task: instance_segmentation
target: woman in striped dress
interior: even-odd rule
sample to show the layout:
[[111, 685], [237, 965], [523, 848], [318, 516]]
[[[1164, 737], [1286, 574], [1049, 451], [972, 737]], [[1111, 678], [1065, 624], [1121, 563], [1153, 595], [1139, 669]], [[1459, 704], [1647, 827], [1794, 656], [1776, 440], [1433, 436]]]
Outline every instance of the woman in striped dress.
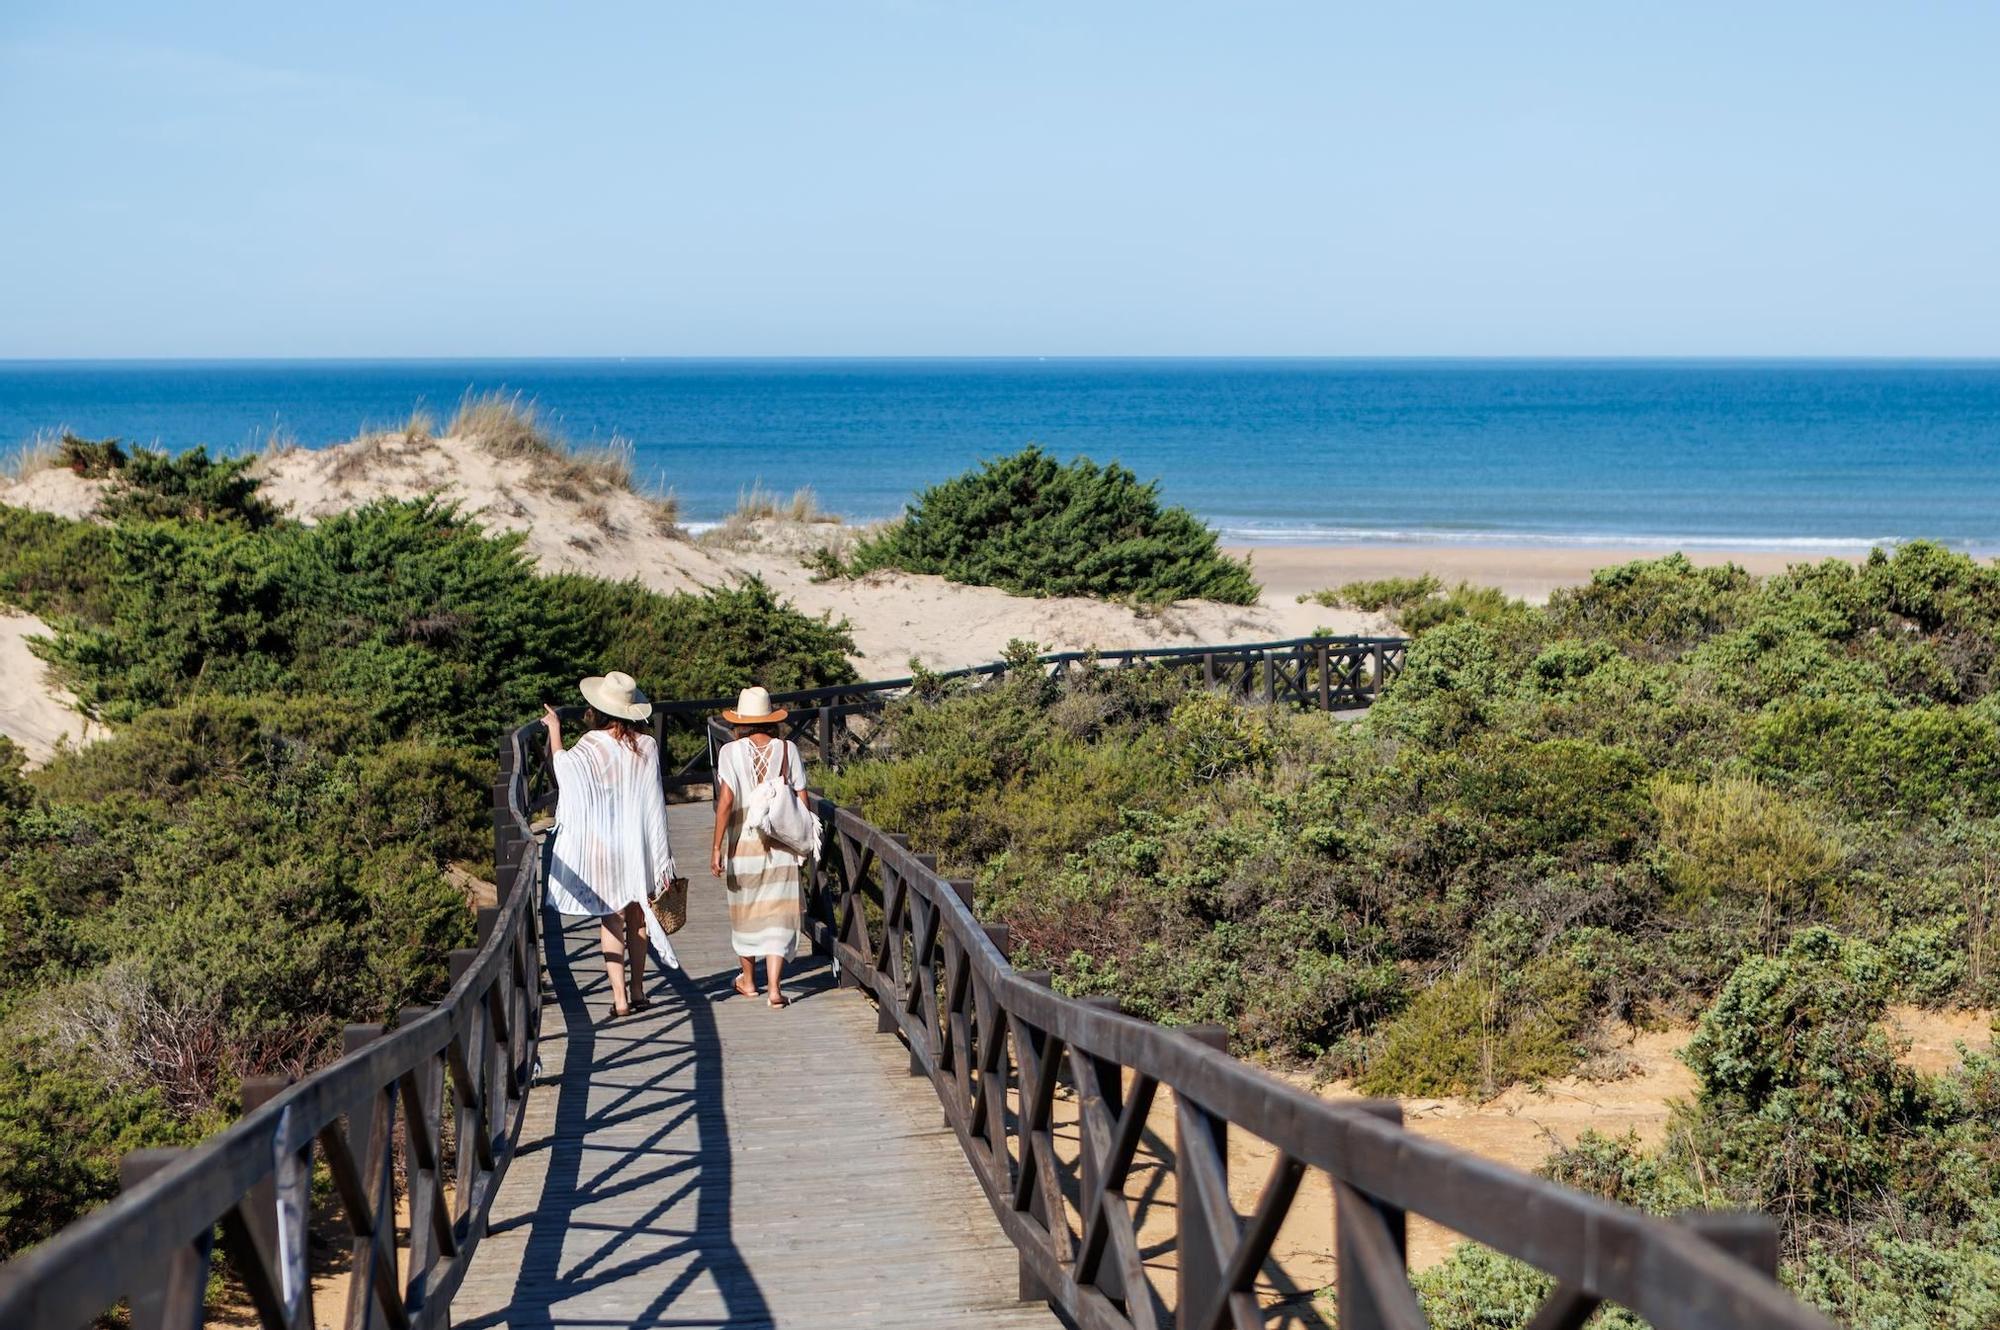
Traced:
[[743, 828], [743, 808], [752, 788], [775, 776], [783, 780], [805, 801], [803, 765], [796, 745], [778, 736], [788, 711], [773, 707], [767, 690], [757, 686], [741, 691], [736, 709], [722, 711], [722, 718], [734, 727], [737, 738], [718, 751], [716, 820], [711, 855], [712, 870], [724, 880], [728, 895], [733, 950], [740, 959], [741, 972], [735, 981], [735, 991], [748, 998], [757, 996], [756, 959], [763, 957], [770, 1006], [778, 1009], [788, 1004], [780, 988], [784, 963], [796, 955], [802, 921], [801, 856], [774, 844], [767, 844], [756, 831]]
[[553, 707], [544, 707], [551, 762], [558, 789], [557, 824], [547, 888], [548, 904], [564, 915], [597, 915], [615, 1018], [646, 1007], [644, 961], [649, 939], [663, 966], [678, 968], [677, 956], [649, 905], [652, 897], [676, 875], [667, 826], [658, 745], [642, 724], [652, 707], [630, 676], [615, 672], [582, 680], [588, 730], [571, 749], [563, 749], [560, 721]]

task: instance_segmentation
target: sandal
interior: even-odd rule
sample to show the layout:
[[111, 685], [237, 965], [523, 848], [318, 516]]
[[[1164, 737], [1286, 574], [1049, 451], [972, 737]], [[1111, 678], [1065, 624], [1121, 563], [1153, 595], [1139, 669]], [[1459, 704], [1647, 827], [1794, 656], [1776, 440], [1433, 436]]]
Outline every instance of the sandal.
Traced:
[[768, 1005], [773, 1009], [781, 1009], [790, 1005], [790, 1000], [781, 994], [774, 998], [770, 999]]
[[632, 1009], [628, 1007], [621, 1007], [614, 1005], [608, 1014], [600, 1018], [598, 1023], [607, 1024], [615, 1020], [624, 1018], [630, 1015]]
[[734, 990], [738, 995], [748, 998], [754, 998], [758, 995], [758, 991], [753, 983], [746, 989], [744, 980], [740, 975], [732, 985]]
[[635, 1013], [648, 1011], [650, 1007], [650, 998], [642, 993], [632, 998], [630, 1005], [630, 1010]]

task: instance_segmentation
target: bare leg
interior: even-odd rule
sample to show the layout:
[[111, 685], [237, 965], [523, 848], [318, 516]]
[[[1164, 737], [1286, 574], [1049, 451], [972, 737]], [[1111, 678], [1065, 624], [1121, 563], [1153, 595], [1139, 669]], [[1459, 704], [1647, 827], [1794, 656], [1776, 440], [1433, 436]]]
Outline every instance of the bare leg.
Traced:
[[734, 985], [736, 992], [746, 997], [755, 997], [757, 993], [754, 957], [739, 957], [741, 972]]
[[644, 980], [645, 964], [649, 943], [644, 914], [645, 904], [633, 903], [624, 908], [623, 919], [627, 953], [629, 957], [630, 975], [630, 1002], [634, 1010], [644, 1009], [647, 1005]]
[[784, 961], [782, 955], [773, 955], [765, 956], [765, 965], [768, 984], [769, 1002], [774, 1007], [786, 1006], [786, 1000], [782, 995], [780, 983]]
[[613, 1014], [623, 1014], [630, 1010], [626, 982], [625, 951], [622, 933], [622, 919], [615, 914], [600, 919], [600, 938], [613, 1000]]

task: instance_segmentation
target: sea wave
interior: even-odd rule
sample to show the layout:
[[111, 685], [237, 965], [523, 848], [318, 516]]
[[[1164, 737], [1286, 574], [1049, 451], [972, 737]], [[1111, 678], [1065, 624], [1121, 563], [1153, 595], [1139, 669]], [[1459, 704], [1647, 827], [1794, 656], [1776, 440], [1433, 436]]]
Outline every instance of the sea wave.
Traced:
[[[1433, 545], [1586, 548], [1689, 548], [1742, 550], [1857, 552], [1878, 546], [1893, 547], [1918, 537], [1887, 535], [1869, 537], [1608, 532], [1474, 531], [1425, 528], [1371, 528], [1312, 525], [1288, 526], [1232, 523], [1225, 520], [1213, 523], [1226, 544], [1239, 545]], [[2000, 552], [2000, 538], [1992, 541], [1941, 541], [1937, 543], [1970, 553]]]

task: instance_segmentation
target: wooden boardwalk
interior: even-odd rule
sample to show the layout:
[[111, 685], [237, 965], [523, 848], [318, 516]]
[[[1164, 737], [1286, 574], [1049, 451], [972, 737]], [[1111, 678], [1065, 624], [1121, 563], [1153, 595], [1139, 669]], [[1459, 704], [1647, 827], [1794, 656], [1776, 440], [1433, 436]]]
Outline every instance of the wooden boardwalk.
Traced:
[[710, 808], [698, 803], [670, 809], [673, 844], [691, 883], [690, 923], [675, 939], [684, 969], [664, 975], [649, 967], [652, 1010], [604, 1025], [592, 1025], [610, 1006], [593, 920], [550, 921], [548, 964], [554, 999], [544, 1013], [543, 1078], [530, 1099], [519, 1156], [506, 1175], [487, 1236], [452, 1307], [457, 1328], [558, 1327], [1054, 1327], [1060, 1323], [1043, 1304], [1016, 1301], [1017, 1260], [942, 1118], [930, 1084], [907, 1075], [908, 1052], [877, 1032], [874, 1006], [853, 992], [836, 990], [825, 958], [801, 956], [786, 985], [794, 1005], [781, 1011], [735, 994], [723, 886], [706, 871]]

